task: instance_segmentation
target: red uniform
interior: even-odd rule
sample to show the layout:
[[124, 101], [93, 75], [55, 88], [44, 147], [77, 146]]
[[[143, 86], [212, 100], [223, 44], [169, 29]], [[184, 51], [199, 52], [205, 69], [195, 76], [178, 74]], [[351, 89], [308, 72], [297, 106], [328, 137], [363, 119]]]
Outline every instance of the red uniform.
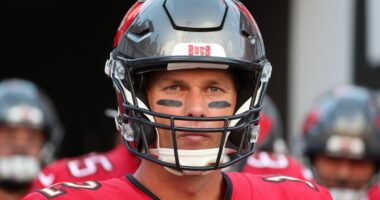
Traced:
[[103, 154], [97, 153], [92, 153], [73, 159], [65, 159], [59, 160], [45, 167], [36, 179], [32, 182], [32, 190], [44, 188], [53, 184], [66, 181], [73, 182], [81, 182], [91, 180], [103, 180], [113, 178], [120, 177], [128, 173], [133, 173], [137, 168], [139, 164], [139, 159], [129, 152], [123, 145], [119, 145], [110, 151]]
[[[313, 183], [295, 178], [284, 176], [269, 176], [263, 177], [251, 174], [235, 172], [223, 174], [223, 178], [227, 187], [225, 198], [229, 200], [278, 199], [284, 200], [287, 199], [294, 200], [298, 199], [317, 200], [321, 200], [332, 199], [327, 189]], [[101, 199], [114, 200], [123, 198], [130, 199], [148, 200], [153, 199], [160, 199], [156, 196], [130, 175], [125, 176], [127, 177], [118, 178], [102, 181], [89, 181], [81, 183], [61, 183], [35, 192], [28, 195], [24, 200], [53, 199], [53, 200], [68, 199], [79, 199], [83, 200], [94, 199]]]
[[380, 200], [380, 183], [377, 184], [370, 188], [367, 194], [367, 196], [365, 200]]
[[248, 158], [246, 163], [242, 170], [242, 172], [264, 175], [283, 175], [290, 176], [304, 180], [312, 180], [312, 173], [299, 162], [295, 159], [290, 156], [284, 154], [276, 153], [271, 153], [263, 151], [261, 152], [257, 152], [252, 155]]

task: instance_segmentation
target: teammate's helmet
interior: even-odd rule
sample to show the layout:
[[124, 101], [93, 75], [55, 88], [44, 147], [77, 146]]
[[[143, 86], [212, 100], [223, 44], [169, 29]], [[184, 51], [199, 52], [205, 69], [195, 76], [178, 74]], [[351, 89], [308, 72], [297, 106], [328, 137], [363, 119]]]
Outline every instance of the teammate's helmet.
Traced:
[[259, 123], [260, 127], [260, 132], [257, 143], [256, 149], [263, 151], [267, 151], [274, 152], [283, 153], [287, 152], [287, 148], [284, 140], [284, 136], [282, 122], [280, 115], [276, 106], [270, 97], [266, 95], [263, 100], [262, 107], [260, 114], [260, 119]]
[[380, 159], [380, 110], [375, 97], [370, 91], [364, 88], [356, 86], [341, 86], [332, 89], [322, 96], [312, 106], [305, 121], [303, 130], [305, 146], [304, 151], [305, 155], [313, 160], [313, 156], [317, 154], [322, 154], [334, 157], [356, 159], [372, 159], [378, 166]]
[[[115, 37], [114, 48], [109, 59], [106, 64], [105, 71], [112, 79], [117, 92], [119, 115], [116, 122], [124, 137], [127, 148], [138, 156], [179, 171], [184, 170], [204, 171], [226, 167], [249, 155], [253, 152], [258, 133], [258, 115], [272, 68], [265, 56], [263, 40], [255, 21], [247, 9], [237, 0], [208, 0], [146, 0], [135, 3], [124, 18]], [[235, 78], [238, 90], [237, 103], [234, 115], [219, 117], [200, 117], [176, 116], [150, 111], [145, 92], [145, 87], [149, 82], [148, 73], [161, 70], [177, 70], [190, 68], [208, 68], [229, 70]], [[158, 148], [155, 142], [157, 128], [171, 130], [174, 138], [176, 131], [209, 132], [223, 133], [221, 145], [218, 149], [215, 161], [206, 165], [184, 165], [173, 140], [172, 161], [163, 161], [152, 148]], [[218, 128], [194, 128], [174, 126], [176, 120], [207, 121], [224, 121], [224, 127]], [[235, 156], [227, 162], [223, 161], [223, 155], [228, 152], [224, 148], [233, 149]], [[157, 123], [154, 118], [163, 118], [172, 120], [171, 125]]]
[[9, 79], [1, 82], [0, 85], [0, 125], [15, 126], [23, 126], [35, 128], [41, 130], [45, 136], [45, 144], [43, 150], [43, 159], [47, 159], [47, 162], [53, 155], [54, 151], [59, 145], [63, 136], [63, 130], [52, 104], [46, 95], [35, 85], [29, 81], [18, 79]]
[[42, 165], [46, 164], [51, 161], [55, 150], [59, 145], [63, 135], [61, 126], [50, 101], [40, 89], [32, 83], [28, 81], [19, 79], [8, 79], [0, 82], [0, 126], [13, 127], [28, 127], [39, 130], [44, 134], [44, 142], [39, 152], [39, 156], [32, 156], [25, 152], [15, 152], [10, 155], [0, 155], [0, 187], [5, 190], [12, 192], [18, 192], [27, 189], [32, 179], [36, 177]]

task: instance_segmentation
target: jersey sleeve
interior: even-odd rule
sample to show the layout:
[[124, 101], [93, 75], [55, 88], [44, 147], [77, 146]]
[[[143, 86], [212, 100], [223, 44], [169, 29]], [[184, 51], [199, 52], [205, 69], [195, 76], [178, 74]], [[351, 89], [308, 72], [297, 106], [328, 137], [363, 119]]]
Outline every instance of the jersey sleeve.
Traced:
[[270, 199], [293, 200], [332, 200], [332, 197], [327, 189], [311, 181], [307, 181], [302, 179], [281, 175], [271, 175], [261, 176], [248, 173], [240, 173], [236, 172], [234, 173], [228, 173], [228, 175], [231, 180], [233, 186], [232, 193], [232, 200], [247, 199], [247, 200], [262, 199]]
[[328, 190], [324, 187], [315, 183], [314, 181], [309, 181], [302, 179], [297, 178], [283, 175], [274, 175], [270, 176], [265, 176], [261, 179], [268, 184], [265, 185], [268, 187], [277, 188], [278, 192], [271, 193], [276, 196], [272, 199], [281, 199], [281, 196], [287, 196], [291, 199], [296, 199], [319, 200], [333, 200]]

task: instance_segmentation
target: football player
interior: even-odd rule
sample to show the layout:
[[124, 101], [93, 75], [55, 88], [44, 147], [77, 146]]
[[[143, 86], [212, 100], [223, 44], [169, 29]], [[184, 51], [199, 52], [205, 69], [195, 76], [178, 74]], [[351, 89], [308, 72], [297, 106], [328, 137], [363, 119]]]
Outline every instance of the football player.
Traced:
[[[263, 177], [236, 172], [224, 173], [220, 170], [252, 155], [259, 131], [258, 125], [260, 109], [272, 68], [265, 56], [262, 38], [254, 19], [241, 2], [233, 0], [147, 0], [136, 2], [128, 12], [119, 28], [115, 39], [114, 48], [104, 70], [111, 78], [116, 89], [119, 113], [117, 125], [124, 137], [124, 142], [129, 151], [143, 159], [135, 173], [118, 178], [102, 181], [89, 181], [81, 183], [61, 183], [30, 194], [25, 199], [143, 199], [294, 199], [332, 199], [326, 189], [310, 182], [287, 176], [269, 176]], [[229, 160], [224, 159], [229, 154]]]
[[[117, 135], [114, 148], [106, 152], [93, 152], [74, 158], [64, 158], [56, 161], [44, 167], [36, 178], [32, 182], [31, 190], [41, 189], [54, 184], [67, 181], [72, 182], [80, 182], [92, 180], [103, 180], [122, 176], [127, 173], [133, 173], [137, 168], [140, 162], [139, 158], [129, 152], [125, 147], [122, 141], [122, 138]], [[114, 110], [107, 109], [105, 114], [109, 117], [114, 117]]]
[[50, 162], [53, 157], [54, 151], [58, 146], [63, 136], [62, 129], [52, 105], [47, 96], [33, 83], [25, 80], [17, 79], [7, 79], [0, 82], [0, 199], [8, 199], [6, 200], [20, 199], [26, 194], [30, 187], [31, 181], [38, 173], [42, 165]]
[[329, 188], [334, 199], [359, 199], [364, 197], [368, 189], [376, 179], [376, 175], [379, 169], [380, 153], [380, 109], [377, 104], [372, 92], [363, 87], [347, 85], [332, 88], [315, 101], [310, 110], [305, 121], [303, 130], [304, 142], [304, 152], [313, 167], [314, 176], [317, 181]]

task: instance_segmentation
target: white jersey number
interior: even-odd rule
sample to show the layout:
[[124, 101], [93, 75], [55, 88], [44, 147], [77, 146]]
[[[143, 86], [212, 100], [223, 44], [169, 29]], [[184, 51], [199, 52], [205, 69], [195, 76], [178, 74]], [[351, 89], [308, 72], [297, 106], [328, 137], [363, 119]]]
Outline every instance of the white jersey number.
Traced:
[[68, 162], [68, 168], [72, 176], [79, 178], [85, 177], [96, 173], [97, 171], [97, 164], [101, 166], [105, 171], [110, 171], [114, 168], [113, 167], [111, 163], [106, 156], [102, 155], [97, 155], [95, 154], [81, 160], [73, 160]]

